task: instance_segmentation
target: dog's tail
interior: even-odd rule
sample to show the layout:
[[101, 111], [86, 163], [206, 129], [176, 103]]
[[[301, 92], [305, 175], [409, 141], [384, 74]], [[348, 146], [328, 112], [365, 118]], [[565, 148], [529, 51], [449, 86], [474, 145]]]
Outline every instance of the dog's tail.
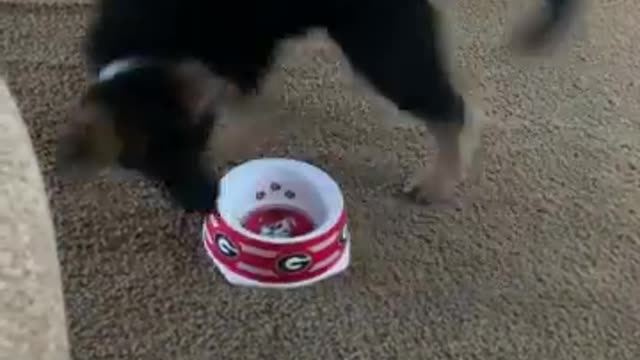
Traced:
[[539, 49], [545, 45], [555, 37], [562, 34], [567, 28], [567, 26], [573, 18], [578, 9], [582, 0], [544, 0], [544, 7], [541, 12], [534, 17], [531, 21], [517, 36], [517, 46], [524, 50], [534, 50]]

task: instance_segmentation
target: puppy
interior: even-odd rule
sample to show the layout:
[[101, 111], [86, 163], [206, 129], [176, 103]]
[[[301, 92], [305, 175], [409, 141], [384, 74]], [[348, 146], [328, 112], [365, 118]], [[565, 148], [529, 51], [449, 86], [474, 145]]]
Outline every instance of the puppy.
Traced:
[[[268, 0], [101, 0], [87, 38], [86, 53], [91, 71], [95, 78], [72, 115], [71, 125], [59, 142], [58, 164], [61, 168], [94, 169], [117, 166], [138, 171], [165, 186], [174, 200], [187, 211], [209, 211], [214, 208], [217, 191], [216, 176], [202, 159], [219, 107], [228, 99], [231, 89], [242, 95], [255, 91], [272, 64], [275, 48], [280, 41], [303, 33], [311, 28], [324, 28], [341, 48], [354, 69], [376, 90], [399, 107], [424, 120], [435, 136], [439, 150], [435, 165], [431, 172], [420, 171], [407, 190], [419, 200], [432, 201], [448, 197], [463, 176], [463, 172], [477, 141], [478, 128], [471, 108], [452, 86], [440, 53], [438, 13], [427, 0]], [[539, 16], [522, 39], [526, 47], [539, 47], [559, 30], [572, 13], [578, 0], [546, 0], [547, 14]]]

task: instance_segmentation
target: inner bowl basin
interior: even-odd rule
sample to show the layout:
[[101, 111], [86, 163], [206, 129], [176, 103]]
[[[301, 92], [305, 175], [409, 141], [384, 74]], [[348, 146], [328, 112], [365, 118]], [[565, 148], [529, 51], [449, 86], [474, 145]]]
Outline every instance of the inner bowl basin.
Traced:
[[338, 184], [324, 171], [308, 163], [296, 160], [279, 158], [264, 158], [249, 161], [232, 169], [220, 181], [220, 192], [217, 202], [218, 212], [225, 222], [236, 231], [248, 237], [267, 242], [283, 243], [304, 241], [328, 231], [340, 220], [344, 207], [344, 199]]

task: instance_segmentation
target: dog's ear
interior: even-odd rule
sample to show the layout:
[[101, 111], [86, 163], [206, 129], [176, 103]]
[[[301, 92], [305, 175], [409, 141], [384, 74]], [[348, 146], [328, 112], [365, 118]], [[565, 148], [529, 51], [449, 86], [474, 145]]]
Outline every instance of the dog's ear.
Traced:
[[180, 95], [183, 102], [192, 113], [195, 119], [202, 114], [215, 112], [217, 106], [229, 96], [231, 87], [229, 82], [214, 74], [205, 66], [201, 63], [196, 61], [184, 61], [175, 66], [175, 73], [177, 77]]
[[123, 148], [123, 142], [116, 131], [115, 123], [106, 109], [99, 105], [90, 101], [84, 101], [72, 111], [70, 122], [67, 127], [63, 129], [58, 139], [56, 158], [56, 168], [65, 173], [70, 172], [76, 175], [89, 175], [109, 167], [117, 163]]

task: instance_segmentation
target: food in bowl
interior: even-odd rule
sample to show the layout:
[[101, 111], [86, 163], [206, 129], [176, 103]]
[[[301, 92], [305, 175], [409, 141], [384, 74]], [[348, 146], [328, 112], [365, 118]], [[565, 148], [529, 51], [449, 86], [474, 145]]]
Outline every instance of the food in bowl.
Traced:
[[311, 217], [302, 210], [292, 207], [272, 206], [274, 207], [258, 208], [250, 212], [243, 221], [243, 227], [257, 235], [278, 239], [302, 236], [314, 230], [315, 225]]

